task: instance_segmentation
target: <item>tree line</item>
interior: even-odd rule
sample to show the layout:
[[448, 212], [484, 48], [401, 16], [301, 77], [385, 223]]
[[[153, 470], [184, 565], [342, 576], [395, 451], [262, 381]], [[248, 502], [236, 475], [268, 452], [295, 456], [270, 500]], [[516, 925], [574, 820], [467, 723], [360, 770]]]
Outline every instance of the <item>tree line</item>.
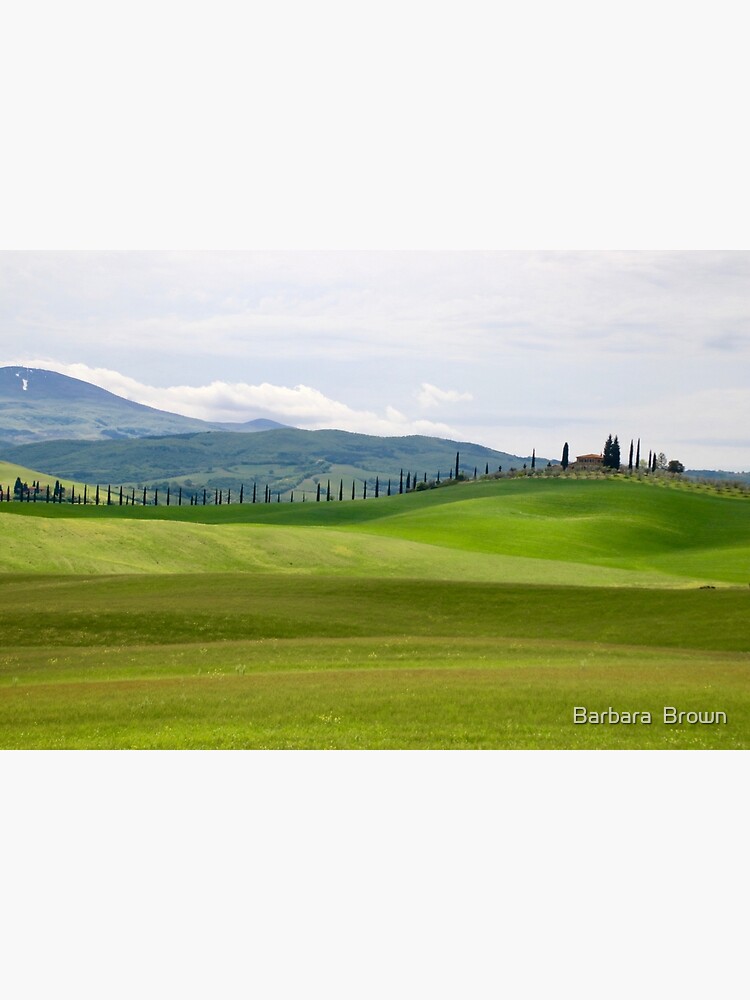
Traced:
[[[132, 506], [186, 505], [194, 506], [281, 502], [282, 492], [254, 482], [251, 490], [242, 484], [238, 490], [202, 487], [195, 489], [146, 487], [98, 485], [91, 489], [86, 485], [77, 491], [74, 485], [69, 490], [57, 479], [53, 488], [48, 483], [43, 489], [38, 479], [30, 485], [17, 477], [14, 487], [0, 485], [0, 502], [12, 500], [34, 502]], [[455, 464], [449, 469], [447, 477], [439, 470], [431, 479], [426, 472], [420, 477], [409, 470], [401, 469], [398, 478], [352, 480], [351, 491], [346, 490], [347, 499], [367, 499], [368, 495], [375, 498], [431, 489], [479, 477], [478, 466], [472, 470], [460, 466], [460, 452], [456, 452]], [[641, 442], [639, 437], [636, 446], [631, 438], [627, 471], [644, 469], [649, 472], [660, 470], [677, 473], [685, 471], [682, 463], [674, 460], [667, 462], [665, 454], [649, 451], [648, 460], [642, 464], [640, 457]], [[306, 502], [314, 497], [314, 502], [344, 500], [344, 481], [342, 477], [337, 487], [328, 479], [325, 488], [319, 480], [315, 490], [293, 489], [289, 492], [289, 502]], [[602, 467], [618, 471], [622, 469], [619, 438], [610, 434], [605, 442], [602, 454]], [[569, 445], [565, 441], [560, 464], [564, 472], [569, 466]], [[492, 474], [487, 461], [483, 476], [503, 475], [502, 464]], [[536, 472], [536, 451], [532, 448], [531, 471]], [[519, 471], [511, 466], [508, 473], [515, 474]], [[528, 474], [527, 463], [523, 463], [523, 472]], [[547, 469], [553, 464], [547, 461]]]
[[[71, 485], [70, 492], [57, 480], [53, 489], [48, 484], [44, 490], [37, 480], [30, 487], [18, 477], [14, 489], [0, 487], [0, 502], [12, 499], [29, 502], [66, 503], [87, 505], [152, 506], [166, 505], [191, 506], [281, 502], [282, 492], [256, 482], [248, 490], [243, 483], [238, 490], [202, 487], [188, 491], [181, 486], [173, 488], [111, 486], [90, 488], [86, 485], [78, 491]], [[456, 452], [455, 464], [448, 471], [447, 476], [439, 470], [434, 478], [429, 478], [426, 472], [420, 478], [415, 471], [401, 469], [399, 475], [381, 481], [379, 474], [373, 481], [352, 479], [351, 490], [344, 488], [344, 478], [340, 479], [338, 486], [329, 479], [325, 486], [318, 480], [315, 490], [293, 489], [289, 492], [289, 502], [325, 501], [344, 500], [345, 495], [352, 500], [374, 498], [430, 489], [472, 478], [469, 470], [461, 471], [460, 452]], [[478, 479], [478, 467], [473, 468], [473, 479]], [[489, 476], [489, 462], [484, 473]], [[498, 466], [498, 472], [502, 472], [502, 466]]]

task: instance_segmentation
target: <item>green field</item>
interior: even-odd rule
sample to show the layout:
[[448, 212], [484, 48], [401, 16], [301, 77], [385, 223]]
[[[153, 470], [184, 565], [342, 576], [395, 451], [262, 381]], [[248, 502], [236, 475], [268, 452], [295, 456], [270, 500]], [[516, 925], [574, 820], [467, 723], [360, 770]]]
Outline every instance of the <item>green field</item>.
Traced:
[[[750, 499], [700, 488], [628, 479], [527, 478], [460, 483], [442, 489], [362, 501], [133, 508], [9, 503], [0, 507], [0, 636], [0, 747], [241, 748], [747, 748], [750, 742]], [[573, 706], [652, 714], [652, 724], [573, 724]], [[725, 712], [728, 722], [664, 725], [663, 706], [694, 712]]]

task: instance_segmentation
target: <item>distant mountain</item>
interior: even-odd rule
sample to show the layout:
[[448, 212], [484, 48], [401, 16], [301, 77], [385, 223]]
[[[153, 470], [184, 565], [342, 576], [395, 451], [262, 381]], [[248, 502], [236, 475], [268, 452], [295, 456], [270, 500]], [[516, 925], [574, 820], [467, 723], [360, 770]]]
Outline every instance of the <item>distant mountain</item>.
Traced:
[[[401, 470], [405, 478], [448, 479], [459, 451], [461, 473], [469, 477], [491, 472], [530, 465], [531, 456], [519, 457], [478, 445], [424, 436], [380, 437], [335, 430], [310, 431], [286, 428], [247, 433], [221, 431], [115, 441], [53, 441], [18, 446], [5, 450], [3, 459], [38, 471], [79, 482], [144, 486], [228, 489], [248, 488], [255, 482], [284, 494], [292, 489], [315, 490], [319, 481], [326, 489], [329, 479], [336, 490], [343, 479], [348, 492], [354, 479], [374, 487], [376, 477], [385, 492], [389, 478], [397, 491]], [[537, 467], [545, 466], [548, 460], [537, 458]]]
[[750, 472], [733, 472], [718, 470], [695, 470], [689, 469], [684, 472], [684, 477], [699, 479], [722, 480], [730, 482], [750, 482]]
[[262, 419], [239, 423], [214, 423], [167, 412], [131, 401], [87, 382], [51, 371], [10, 366], [0, 368], [0, 440], [5, 444], [16, 445], [54, 440], [115, 440], [213, 430], [251, 432], [288, 426], [272, 420]]

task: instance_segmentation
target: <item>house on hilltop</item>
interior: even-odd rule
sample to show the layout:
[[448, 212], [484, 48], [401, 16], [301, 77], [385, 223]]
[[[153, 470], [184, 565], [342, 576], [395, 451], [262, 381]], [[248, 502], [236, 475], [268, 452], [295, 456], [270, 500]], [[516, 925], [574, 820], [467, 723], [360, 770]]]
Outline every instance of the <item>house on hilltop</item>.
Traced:
[[603, 468], [603, 454], [585, 454], [576, 456], [576, 461], [571, 464], [570, 468], [575, 471], [597, 470]]

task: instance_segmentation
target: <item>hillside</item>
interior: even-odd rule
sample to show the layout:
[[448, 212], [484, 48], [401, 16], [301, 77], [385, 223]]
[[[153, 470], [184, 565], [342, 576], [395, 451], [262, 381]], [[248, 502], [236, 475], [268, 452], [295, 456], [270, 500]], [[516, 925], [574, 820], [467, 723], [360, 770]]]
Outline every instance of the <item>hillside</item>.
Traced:
[[750, 579], [750, 519], [747, 499], [635, 481], [525, 478], [464, 483], [443, 489], [359, 501], [210, 506], [106, 507], [14, 503], [0, 508], [6, 543], [0, 561], [0, 571], [95, 572], [278, 572], [309, 575], [368, 575], [599, 586], [683, 587], [717, 583], [745, 585]]
[[81, 380], [50, 371], [13, 366], [0, 368], [0, 439], [6, 446], [62, 439], [87, 440], [113, 440], [218, 429], [248, 432], [284, 426], [277, 422], [264, 419], [235, 424], [212, 423], [159, 410], [124, 398]]
[[[747, 495], [672, 481], [539, 476], [455, 483], [445, 488], [357, 501], [141, 507], [9, 503], [0, 505], [0, 578], [5, 585], [0, 606], [0, 748], [515, 749], [747, 749], [750, 745], [750, 707], [747, 680], [750, 663], [750, 521]], [[573, 708], [649, 713], [649, 725], [574, 725]], [[665, 705], [702, 719], [699, 725], [662, 719]]]
[[[397, 489], [401, 469], [412, 475], [446, 478], [455, 465], [456, 451], [460, 452], [460, 472], [472, 477], [475, 467], [480, 476], [489, 465], [490, 472], [530, 463], [531, 457], [522, 458], [478, 445], [424, 436], [380, 437], [335, 430], [304, 431], [290, 427], [253, 433], [215, 432], [104, 442], [56, 441], [12, 447], [1, 455], [7, 462], [45, 471], [57, 477], [92, 483], [145, 486], [221, 489], [239, 489], [243, 483], [247, 489], [254, 482], [284, 494], [293, 489], [314, 492], [319, 481], [325, 488], [329, 479], [337, 488], [342, 478], [349, 494], [353, 480], [367, 481], [372, 489], [377, 476], [385, 490], [389, 477]], [[540, 465], [548, 460], [537, 458]]]

